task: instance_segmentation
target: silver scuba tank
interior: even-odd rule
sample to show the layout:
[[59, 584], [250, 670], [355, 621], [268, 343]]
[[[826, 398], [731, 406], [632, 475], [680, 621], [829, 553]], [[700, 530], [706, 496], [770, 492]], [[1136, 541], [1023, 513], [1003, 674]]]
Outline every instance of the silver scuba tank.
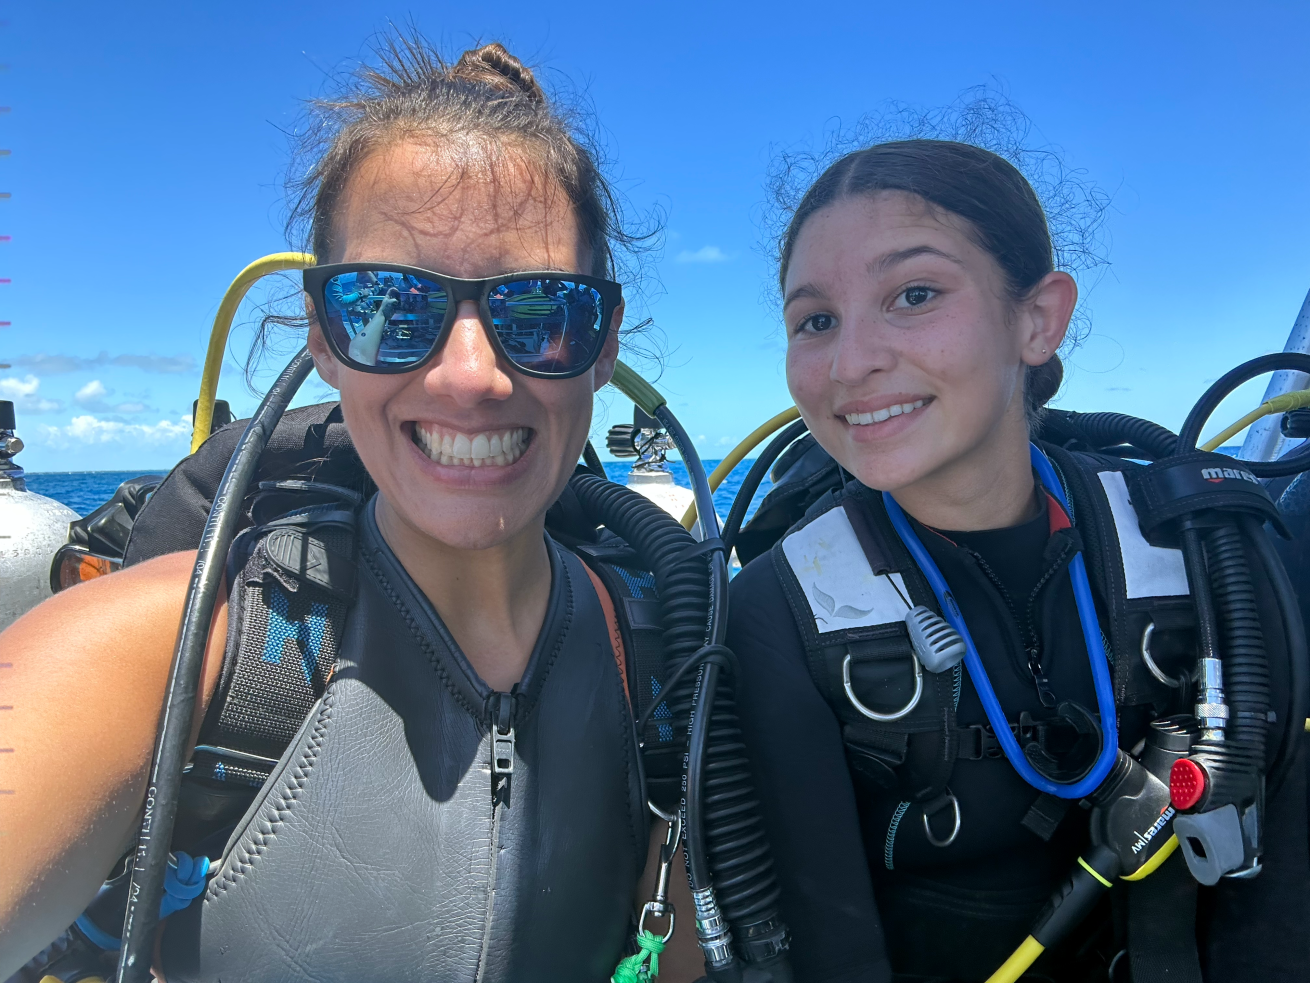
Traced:
[[50, 570], [54, 554], [68, 539], [69, 523], [79, 518], [77, 513], [58, 502], [27, 490], [23, 469], [11, 460], [24, 446], [17, 436], [13, 402], [0, 400], [0, 630], [6, 628], [21, 615], [51, 595]]

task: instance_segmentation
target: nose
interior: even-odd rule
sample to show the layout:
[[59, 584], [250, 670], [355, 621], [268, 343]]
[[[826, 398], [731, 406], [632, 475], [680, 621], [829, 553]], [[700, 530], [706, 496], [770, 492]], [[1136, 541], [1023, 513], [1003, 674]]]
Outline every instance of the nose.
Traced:
[[849, 319], [838, 328], [836, 344], [833, 350], [830, 377], [834, 382], [849, 386], [859, 386], [874, 372], [887, 371], [895, 367], [897, 360], [896, 354], [885, 336], [884, 326], [874, 317]]
[[478, 305], [474, 300], [460, 301], [449, 337], [436, 359], [428, 368], [424, 382], [426, 391], [431, 395], [451, 399], [458, 405], [470, 407], [488, 399], [498, 400], [509, 398], [514, 387], [509, 373], [502, 367], [482, 325]]

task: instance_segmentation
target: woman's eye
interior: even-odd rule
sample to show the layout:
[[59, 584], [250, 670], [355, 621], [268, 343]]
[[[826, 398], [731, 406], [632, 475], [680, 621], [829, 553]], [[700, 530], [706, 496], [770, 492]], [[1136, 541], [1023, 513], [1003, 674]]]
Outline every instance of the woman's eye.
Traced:
[[910, 286], [899, 294], [893, 307], [898, 308], [915, 308], [925, 304], [937, 295], [938, 291], [926, 286]]
[[829, 330], [836, 325], [836, 319], [833, 315], [822, 313], [817, 313], [808, 316], [798, 323], [795, 330], [797, 334], [804, 332], [821, 333]]

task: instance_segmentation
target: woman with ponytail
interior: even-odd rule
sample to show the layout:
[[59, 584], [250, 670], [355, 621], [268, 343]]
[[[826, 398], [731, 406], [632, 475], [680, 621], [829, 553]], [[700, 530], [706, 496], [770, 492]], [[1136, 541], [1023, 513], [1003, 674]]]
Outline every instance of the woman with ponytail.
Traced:
[[[1037, 439], [1045, 407], [1062, 382], [1059, 356], [1079, 294], [1073, 276], [1058, 269], [1042, 204], [1021, 171], [999, 155], [961, 142], [915, 139], [880, 144], [843, 156], [822, 173], [793, 210], [779, 253], [789, 388], [814, 439], [839, 464], [845, 485], [814, 504], [771, 551], [749, 563], [733, 583], [728, 643], [741, 659], [740, 708], [783, 895], [797, 979], [809, 981], [983, 981], [1019, 946], [1052, 893], [1090, 845], [1088, 814], [1074, 789], [1121, 750], [1137, 754], [1153, 720], [1184, 700], [1174, 678], [1195, 663], [1185, 624], [1157, 625], [1150, 649], [1165, 683], [1148, 675], [1137, 652], [1150, 612], [1186, 608], [1188, 587], [1178, 553], [1144, 542], [1122, 479], [1131, 462], [1070, 451]], [[1304, 788], [1290, 780], [1271, 809], [1267, 843], [1287, 861], [1255, 881], [1226, 883], [1202, 896], [1176, 854], [1135, 894], [1116, 888], [1112, 908], [1133, 918], [1131, 928], [1105, 903], [1064, 942], [1045, 953], [1025, 980], [1122, 980], [1188, 979], [1300, 978], [1304, 947], [1232, 945], [1243, 932], [1300, 934], [1284, 912], [1305, 910]], [[1161, 936], [1133, 949], [1128, 940], [1145, 930]], [[1222, 909], [1223, 933], [1205, 922]]]

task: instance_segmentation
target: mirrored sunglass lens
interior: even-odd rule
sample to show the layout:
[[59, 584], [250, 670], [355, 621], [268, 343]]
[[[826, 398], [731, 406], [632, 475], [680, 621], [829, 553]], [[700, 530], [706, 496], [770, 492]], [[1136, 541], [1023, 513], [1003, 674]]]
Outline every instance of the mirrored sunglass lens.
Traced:
[[421, 277], [389, 271], [357, 271], [337, 275], [329, 279], [325, 292], [325, 323], [339, 349], [355, 362], [371, 366], [408, 366], [424, 359], [436, 343], [445, 319], [448, 299], [445, 290], [439, 284]]
[[509, 359], [523, 368], [550, 373], [568, 373], [585, 365], [595, 353], [602, 330], [603, 303], [600, 293], [587, 284], [565, 279], [531, 279], [506, 282], [492, 288], [488, 301], [495, 332]]

